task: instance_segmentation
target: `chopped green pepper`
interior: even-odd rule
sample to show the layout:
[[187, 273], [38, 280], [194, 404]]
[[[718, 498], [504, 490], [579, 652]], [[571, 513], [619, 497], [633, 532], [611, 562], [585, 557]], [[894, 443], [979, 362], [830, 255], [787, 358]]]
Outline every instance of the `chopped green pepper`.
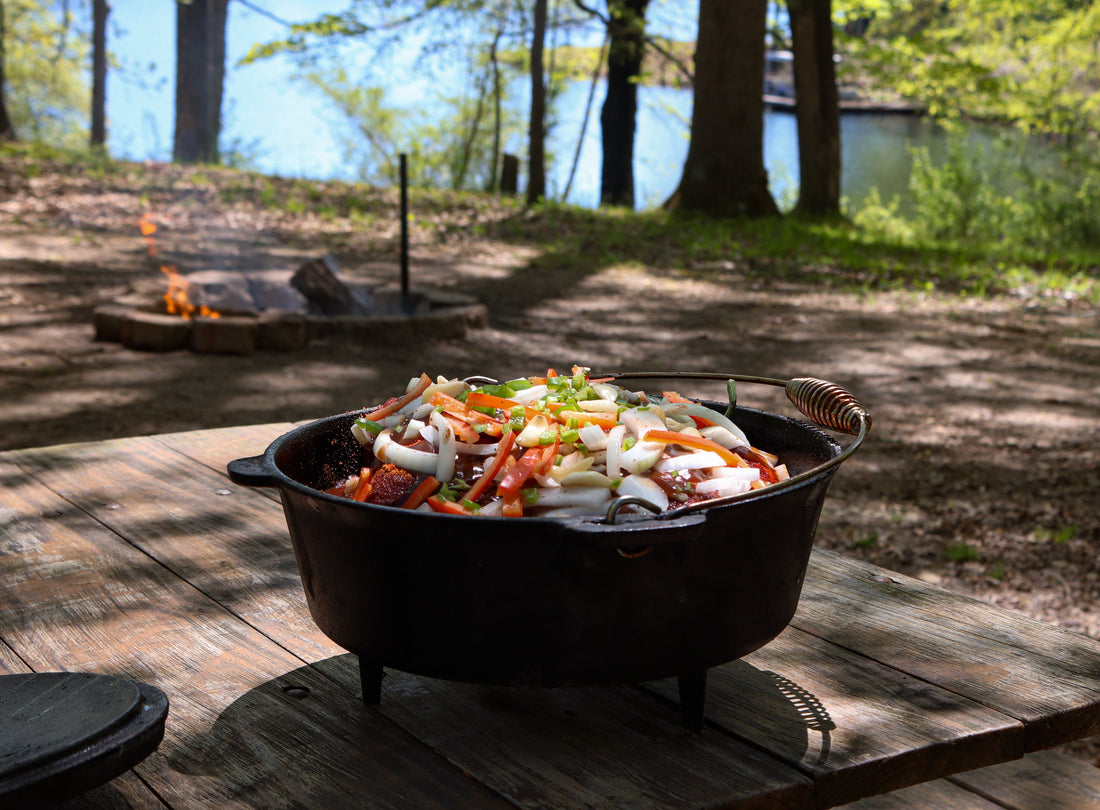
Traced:
[[379, 423], [363, 417], [355, 419], [355, 424], [364, 430], [369, 432], [377, 436], [382, 431], [383, 426]]

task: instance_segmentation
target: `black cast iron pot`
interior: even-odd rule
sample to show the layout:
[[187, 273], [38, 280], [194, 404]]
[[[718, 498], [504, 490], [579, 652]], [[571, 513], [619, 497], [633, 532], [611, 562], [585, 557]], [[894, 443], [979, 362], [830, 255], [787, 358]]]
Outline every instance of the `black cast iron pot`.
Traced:
[[[808, 378], [789, 381], [719, 374], [633, 373], [598, 376], [625, 379], [705, 378], [782, 384], [795, 404], [821, 426], [859, 436], [847, 449], [811, 423], [731, 404], [730, 415], [757, 446], [777, 454], [792, 474], [789, 482], [660, 514], [627, 515], [617, 502], [604, 518], [512, 518], [455, 516], [354, 502], [319, 491], [360, 468], [361, 451], [349, 428], [359, 413], [337, 415], [299, 427], [274, 441], [263, 455], [230, 461], [228, 473], [234, 483], [279, 489], [311, 616], [329, 638], [359, 656], [365, 702], [378, 703], [383, 666], [431, 677], [479, 683], [553, 685], [634, 682], [678, 676], [686, 726], [700, 728], [707, 670], [760, 648], [785, 629], [796, 609], [826, 489], [839, 463], [854, 451], [870, 427], [870, 416], [849, 393], [832, 384]], [[728, 410], [724, 404], [707, 402], [714, 410]]]

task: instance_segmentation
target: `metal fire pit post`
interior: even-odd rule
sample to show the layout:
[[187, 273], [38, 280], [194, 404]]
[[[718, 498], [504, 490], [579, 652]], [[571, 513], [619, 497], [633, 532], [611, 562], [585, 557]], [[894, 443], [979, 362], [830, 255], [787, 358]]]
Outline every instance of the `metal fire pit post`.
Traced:
[[400, 179], [400, 262], [402, 303], [407, 306], [409, 293], [408, 240], [408, 206], [407, 183], [407, 157], [406, 153], [401, 153], [399, 165]]

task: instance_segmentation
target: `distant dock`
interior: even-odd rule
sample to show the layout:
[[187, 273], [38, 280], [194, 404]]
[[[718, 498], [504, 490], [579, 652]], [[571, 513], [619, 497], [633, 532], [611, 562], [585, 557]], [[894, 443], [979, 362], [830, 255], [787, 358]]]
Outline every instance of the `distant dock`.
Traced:
[[[921, 106], [903, 101], [876, 101], [865, 99], [840, 99], [839, 104], [840, 114], [880, 114], [903, 115], [922, 115], [925, 111]], [[796, 99], [792, 96], [783, 96], [766, 94], [763, 96], [765, 108], [780, 112], [787, 112], [794, 113], [796, 108]]]

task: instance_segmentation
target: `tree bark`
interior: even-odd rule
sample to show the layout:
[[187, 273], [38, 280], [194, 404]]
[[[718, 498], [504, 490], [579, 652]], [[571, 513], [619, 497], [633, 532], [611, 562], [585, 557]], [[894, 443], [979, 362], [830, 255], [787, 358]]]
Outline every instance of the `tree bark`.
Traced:
[[224, 78], [225, 38], [228, 0], [193, 0], [192, 3], [177, 3], [177, 42], [176, 115], [173, 156], [174, 161], [182, 163], [217, 163], [219, 159], [218, 141], [221, 127], [221, 108]]
[[536, 0], [535, 5], [530, 68], [531, 84], [531, 106], [529, 128], [529, 174], [526, 198], [528, 204], [532, 204], [544, 198], [546, 193], [545, 145], [546, 89], [544, 73], [544, 49], [547, 21], [547, 0]]
[[3, 0], [0, 0], [0, 141], [16, 141], [17, 137], [13, 126], [8, 114], [5, 101], [6, 91], [6, 82], [4, 69], [5, 53], [3, 44], [6, 37], [6, 20], [4, 12]]
[[633, 160], [637, 105], [637, 80], [640, 75], [645, 49], [645, 15], [649, 0], [608, 0], [608, 30], [609, 42], [606, 98], [601, 113], [603, 159], [601, 177], [601, 205], [634, 206]]
[[788, 0], [794, 59], [794, 77], [799, 151], [800, 183], [799, 199], [796, 208], [797, 213], [818, 217], [836, 216], [840, 214], [840, 185], [841, 167], [838, 93], [835, 74], [831, 8], [831, 0]]
[[757, 216], [778, 215], [778, 210], [769, 190], [763, 155], [763, 90], [765, 59], [766, 0], [745, 0], [735, 3], [724, 0], [700, 0], [691, 138], [680, 187], [668, 205], [716, 216]]
[[93, 83], [92, 87], [91, 132], [90, 142], [93, 147], [102, 146], [106, 143], [106, 120], [105, 115], [107, 67], [106, 36], [107, 19], [111, 9], [106, 0], [93, 0], [93, 50], [92, 69]]

